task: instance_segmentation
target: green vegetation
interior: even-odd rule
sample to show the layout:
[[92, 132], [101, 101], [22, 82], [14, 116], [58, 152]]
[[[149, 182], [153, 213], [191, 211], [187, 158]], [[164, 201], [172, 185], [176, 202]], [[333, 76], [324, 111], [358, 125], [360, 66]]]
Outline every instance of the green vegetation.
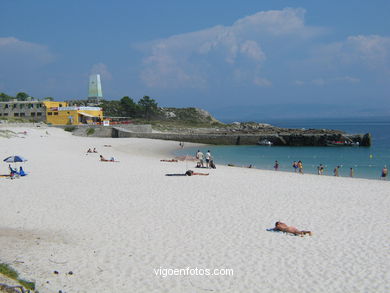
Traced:
[[160, 110], [156, 101], [148, 96], [145, 96], [136, 103], [132, 98], [126, 96], [121, 99], [122, 100], [103, 101], [99, 106], [103, 108], [105, 116], [112, 117], [128, 117], [132, 119], [144, 119], [148, 121], [153, 120], [158, 118]]
[[95, 129], [93, 128], [89, 128], [86, 130], [86, 134], [89, 136], [94, 134], [95, 133]]
[[[26, 101], [28, 97], [30, 97], [31, 96], [24, 92], [18, 92], [15, 97], [13, 96], [8, 95], [4, 93], [0, 93], [0, 102], [6, 102], [11, 101], [15, 99], [19, 101]], [[34, 99], [33, 97], [32, 99]]]
[[25, 288], [29, 290], [35, 290], [35, 283], [33, 282], [27, 281], [23, 279], [20, 279], [18, 274], [16, 270], [15, 270], [7, 264], [3, 263], [0, 263], [0, 274], [2, 274], [11, 279], [15, 280]]
[[72, 132], [77, 128], [75, 126], [68, 126], [63, 129], [68, 132]]

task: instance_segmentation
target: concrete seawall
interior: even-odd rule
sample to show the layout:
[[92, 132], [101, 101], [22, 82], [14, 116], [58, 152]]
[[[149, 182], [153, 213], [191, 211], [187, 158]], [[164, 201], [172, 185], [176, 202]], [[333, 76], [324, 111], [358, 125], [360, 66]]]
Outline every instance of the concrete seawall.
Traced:
[[371, 138], [370, 134], [357, 134], [353, 135], [345, 134], [288, 134], [290, 133], [282, 134], [205, 134], [186, 134], [164, 133], [139, 133], [120, 131], [113, 129], [114, 137], [131, 137], [157, 139], [170, 140], [219, 145], [255, 145], [260, 141], [264, 139], [271, 141], [274, 145], [287, 146], [326, 146], [331, 141], [346, 141], [357, 143], [361, 146], [371, 146]]
[[[313, 134], [291, 133], [287, 132], [283, 133], [255, 134], [241, 134], [237, 133], [217, 134], [199, 133], [195, 134], [181, 133], [153, 133], [151, 125], [125, 125], [117, 126], [83, 125], [74, 127], [73, 134], [80, 136], [103, 137], [125, 138], [126, 137], [157, 139], [209, 144], [220, 145], [255, 145], [262, 140], [270, 140], [274, 145], [283, 146], [326, 146], [333, 141], [345, 141], [357, 143], [361, 146], [371, 146], [371, 134], [353, 134], [325, 133]], [[70, 126], [61, 126], [62, 129]], [[93, 128], [93, 131], [88, 130]]]

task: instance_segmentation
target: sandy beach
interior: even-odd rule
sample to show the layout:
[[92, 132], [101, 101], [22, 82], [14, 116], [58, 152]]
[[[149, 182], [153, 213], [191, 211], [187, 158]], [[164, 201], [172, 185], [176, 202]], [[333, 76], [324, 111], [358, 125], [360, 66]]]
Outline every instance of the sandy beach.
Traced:
[[[0, 138], [0, 160], [15, 154], [23, 156], [29, 160], [21, 165], [30, 175], [17, 179], [0, 178], [0, 263], [8, 263], [18, 271], [23, 278], [35, 281], [39, 292], [178, 292], [370, 292], [390, 292], [390, 181], [327, 177], [222, 166], [217, 163], [217, 169], [201, 169], [200, 172], [209, 172], [210, 176], [164, 176], [168, 173], [183, 173], [188, 169], [194, 170], [194, 162], [161, 163], [159, 159], [171, 159], [170, 153], [179, 147], [179, 142], [142, 139], [126, 139], [77, 137], [61, 129], [29, 126], [11, 127], [1, 126], [0, 130], [9, 129], [18, 134]], [[313, 232], [313, 236], [301, 237], [267, 231], [277, 220]], [[199, 274], [205, 269], [223, 274], [233, 271], [233, 275], [195, 275], [195, 268]], [[99, 162], [99, 154], [107, 158], [114, 157], [119, 163]], [[0, 162], [0, 174], [8, 174], [8, 163]], [[86, 154], [86, 149], [95, 147], [99, 153]], [[181, 270], [182, 275], [162, 275], [172, 273], [174, 269]]]

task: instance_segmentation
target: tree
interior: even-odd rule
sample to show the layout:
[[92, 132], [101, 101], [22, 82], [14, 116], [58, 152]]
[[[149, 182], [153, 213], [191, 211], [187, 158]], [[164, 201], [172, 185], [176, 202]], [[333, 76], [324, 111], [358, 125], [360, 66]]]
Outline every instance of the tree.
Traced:
[[149, 96], [145, 96], [137, 102], [143, 112], [146, 119], [149, 120], [150, 120], [152, 116], [156, 115], [158, 112], [158, 106], [155, 100], [150, 98]]
[[114, 117], [123, 116], [123, 111], [121, 106], [120, 101], [111, 101], [103, 100], [99, 106], [102, 108], [103, 108], [104, 114], [105, 116], [109, 116]]
[[26, 101], [29, 96], [27, 93], [23, 92], [19, 92], [18, 94], [17, 92], [16, 99], [19, 101]]
[[123, 112], [123, 116], [131, 117], [135, 117], [138, 115], [139, 111], [139, 107], [133, 100], [133, 99], [127, 96], [125, 96], [120, 100], [120, 104], [122, 108]]
[[54, 98], [52, 97], [45, 97], [44, 100], [50, 101], [54, 101]]
[[7, 102], [12, 100], [13, 99], [15, 98], [4, 93], [0, 93], [0, 102]]

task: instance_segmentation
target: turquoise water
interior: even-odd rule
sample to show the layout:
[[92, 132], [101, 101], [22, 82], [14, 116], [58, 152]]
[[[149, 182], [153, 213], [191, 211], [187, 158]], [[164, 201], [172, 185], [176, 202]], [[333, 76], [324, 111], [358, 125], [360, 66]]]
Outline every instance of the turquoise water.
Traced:
[[[264, 169], [273, 170], [275, 160], [279, 161], [281, 171], [293, 171], [292, 162], [300, 160], [303, 162], [305, 173], [317, 174], [317, 166], [322, 163], [325, 167], [324, 175], [333, 175], [333, 170], [337, 165], [341, 166], [339, 174], [346, 177], [349, 176], [350, 168], [354, 169], [354, 177], [373, 179], [379, 179], [380, 174], [384, 165], [390, 166], [390, 121], [382, 120], [352, 120], [346, 121], [324, 120], [281, 120], [277, 121], [267, 121], [268, 123], [282, 127], [299, 128], [317, 128], [336, 129], [343, 130], [349, 133], [362, 133], [371, 132], [373, 139], [373, 143], [371, 147], [302, 147], [262, 146], [209, 146], [200, 149], [205, 153], [210, 150], [217, 165], [220, 164], [233, 164], [239, 166], [247, 166], [251, 164], [260, 169]], [[198, 149], [184, 149], [177, 152], [177, 154], [189, 154], [194, 155]]]

